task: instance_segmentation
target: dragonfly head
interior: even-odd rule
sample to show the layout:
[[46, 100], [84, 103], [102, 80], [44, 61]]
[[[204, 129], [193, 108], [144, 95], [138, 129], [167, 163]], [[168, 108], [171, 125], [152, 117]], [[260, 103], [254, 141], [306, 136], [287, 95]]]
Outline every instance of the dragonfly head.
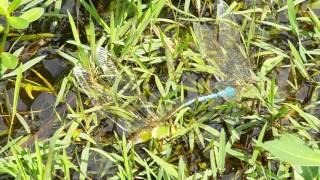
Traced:
[[224, 91], [225, 91], [225, 96], [230, 97], [234, 97], [236, 95], [236, 91], [235, 88], [234, 88], [230, 86], [226, 87]]
[[227, 86], [226, 88], [218, 93], [218, 96], [223, 97], [230, 98], [236, 96], [236, 90], [235, 88], [231, 86]]

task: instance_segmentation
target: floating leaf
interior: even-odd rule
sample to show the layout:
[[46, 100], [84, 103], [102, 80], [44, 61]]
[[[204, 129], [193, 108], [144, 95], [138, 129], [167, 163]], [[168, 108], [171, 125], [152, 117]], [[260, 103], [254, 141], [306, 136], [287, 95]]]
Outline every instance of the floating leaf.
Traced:
[[30, 23], [38, 19], [43, 15], [44, 11], [44, 9], [39, 7], [35, 8], [33, 8], [23, 13], [23, 14], [19, 17], [24, 19], [26, 20]]
[[272, 141], [268, 141], [264, 143], [263, 143], [262, 147], [276, 157], [282, 161], [287, 162], [293, 165], [304, 166], [319, 166], [320, 164], [320, 151], [315, 151], [306, 145], [305, 144], [301, 139], [294, 135], [290, 134], [285, 134], [280, 137], [280, 139], [276, 139]]
[[10, 25], [11, 26], [16, 29], [25, 29], [29, 26], [29, 22], [26, 20], [22, 18], [18, 17], [17, 17], [11, 16], [13, 17], [9, 17], [8, 20], [8, 21]]
[[1, 62], [1, 64], [5, 67], [9, 69], [13, 69], [17, 66], [18, 62], [18, 58], [10, 53], [6, 52], [2, 52], [0, 56]]

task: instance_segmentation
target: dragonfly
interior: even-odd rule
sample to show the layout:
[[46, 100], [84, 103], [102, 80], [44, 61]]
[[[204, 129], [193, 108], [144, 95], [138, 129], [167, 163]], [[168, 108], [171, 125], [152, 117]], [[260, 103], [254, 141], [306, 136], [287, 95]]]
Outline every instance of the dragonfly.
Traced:
[[[237, 97], [241, 91], [243, 83], [252, 79], [250, 64], [245, 57], [242, 52], [243, 47], [240, 40], [240, 34], [234, 26], [235, 22], [234, 18], [231, 14], [224, 15], [229, 6], [224, 1], [220, 1], [217, 5], [217, 18], [216, 24], [211, 25], [196, 23], [193, 24], [194, 31], [199, 43], [200, 50], [211, 64], [219, 69], [223, 75], [218, 77], [221, 86], [217, 86], [218, 92], [207, 95], [197, 97], [187, 101], [161, 116], [147, 109], [146, 115], [137, 109], [137, 105], [125, 108], [134, 117], [134, 121], [117, 120], [113, 120], [118, 126], [129, 133], [129, 141], [134, 144], [142, 143], [154, 139], [162, 139], [171, 135], [176, 131], [176, 127], [172, 123], [168, 123], [171, 118], [184, 108], [195, 104], [196, 102], [201, 103], [214, 99], [223, 98], [227, 100]], [[108, 101], [112, 103], [113, 100], [103, 88], [103, 80], [92, 77], [95, 73], [89, 73], [84, 69], [80, 67], [75, 67], [74, 74], [81, 88], [88, 97], [92, 99], [94, 105], [105, 102], [100, 100], [107, 97]], [[107, 77], [109, 84], [119, 71], [114, 63], [107, 52], [106, 48], [99, 47], [97, 50], [97, 61], [99, 64], [101, 77]], [[101, 109], [100, 114], [108, 114], [108, 111]], [[141, 101], [142, 107], [149, 103]]]
[[[251, 87], [246, 83], [253, 81], [254, 77], [251, 68], [250, 63], [244, 54], [244, 48], [240, 39], [240, 35], [235, 19], [232, 15], [227, 13], [229, 7], [223, 0], [219, 0], [216, 7], [216, 23], [211, 25], [197, 23], [193, 23], [194, 32], [199, 45], [200, 51], [211, 64], [216, 67], [221, 72], [217, 78], [220, 81], [217, 86], [219, 92], [208, 95], [198, 97], [190, 100], [184, 103], [170, 113], [169, 113], [159, 120], [161, 122], [169, 118], [183, 108], [191, 105], [197, 102], [202, 103], [211, 99], [222, 98], [226, 100], [239, 100], [241, 93]], [[136, 133], [132, 136], [136, 141], [141, 142], [146, 139], [160, 137], [159, 134], [166, 135], [172, 134], [172, 132], [176, 129], [169, 126], [161, 127], [157, 126], [152, 129], [143, 129]]]
[[[243, 47], [240, 40], [240, 34], [234, 25], [235, 21], [233, 15], [223, 15], [229, 7], [224, 1], [220, 1], [217, 5], [217, 19], [216, 24], [211, 25], [196, 23], [193, 24], [194, 31], [199, 43], [200, 51], [204, 54], [206, 59], [213, 65], [218, 67], [224, 76], [217, 77], [221, 82], [217, 92], [208, 95], [200, 96], [185, 102], [168, 112], [162, 116], [148, 110], [146, 115], [137, 109], [137, 106], [124, 108], [134, 117], [134, 121], [116, 120], [111, 115], [109, 116], [118, 126], [129, 134], [128, 138], [133, 144], [142, 143], [152, 139], [162, 139], [173, 134], [176, 129], [174, 125], [167, 122], [182, 109], [195, 103], [203, 103], [210, 100], [221, 98], [228, 99], [237, 97], [241, 90], [243, 83], [251, 79], [251, 69], [249, 63], [241, 51]], [[104, 88], [104, 84], [112, 83], [113, 79], [118, 73], [117, 67], [110, 56], [107, 52], [106, 48], [98, 47], [96, 52], [97, 56], [96, 60], [99, 65], [97, 71], [103, 76], [94, 77], [96, 73], [91, 73], [81, 67], [77, 66], [74, 69], [74, 75], [84, 93], [93, 101], [92, 105], [99, 105], [106, 102], [113, 102], [112, 98]], [[101, 109], [99, 114], [108, 114], [108, 110]], [[108, 82], [104, 82], [103, 78], [99, 77], [106, 77]], [[141, 101], [142, 107], [148, 103]]]
[[217, 86], [218, 89], [227, 86], [231, 86], [235, 88], [237, 92], [238, 97], [244, 89], [243, 88], [245, 83], [253, 80], [253, 78], [250, 63], [247, 59], [244, 54], [243, 45], [240, 40], [240, 34], [235, 19], [233, 15], [227, 12], [228, 6], [223, 0], [219, 0], [217, 4], [216, 12], [217, 12], [215, 24], [202, 24], [197, 22], [193, 23], [193, 28], [198, 44], [199, 44], [200, 52], [210, 64], [219, 70], [221, 75], [217, 75], [217, 79], [221, 82]]
[[[193, 25], [194, 31], [199, 43], [200, 49], [205, 56], [205, 58], [221, 71], [222, 76], [218, 77], [219, 81], [217, 88], [219, 92], [195, 98], [185, 102], [177, 108], [160, 119], [159, 122], [165, 122], [165, 119], [169, 119], [176, 113], [185, 107], [189, 106], [197, 102], [202, 103], [211, 99], [222, 98], [227, 100], [239, 98], [241, 92], [246, 90], [246, 82], [252, 81], [253, 77], [250, 64], [243, 53], [243, 46], [240, 40], [240, 34], [234, 25], [235, 23], [235, 19], [231, 14], [225, 15], [228, 6], [224, 1], [220, 0], [217, 5], [217, 23], [211, 26], [206, 24], [194, 23]], [[176, 130], [174, 126], [165, 125], [163, 126], [156, 126], [147, 128], [143, 128], [132, 135], [131, 137], [133, 141], [141, 143], [153, 138], [153, 139], [157, 139], [169, 136]], [[223, 19], [219, 17], [224, 16]]]
[[[166, 113], [162, 116], [158, 115], [150, 110], [147, 102], [140, 100], [142, 105], [147, 111], [146, 115], [137, 109], [137, 106], [124, 108], [128, 111], [128, 113], [133, 115], [134, 119], [133, 121], [128, 121], [119, 119], [117, 120], [108, 112], [108, 108], [104, 109], [100, 109], [98, 113], [104, 117], [108, 117], [118, 126], [129, 134], [128, 137], [129, 141], [133, 144], [138, 144], [154, 139], [162, 139], [171, 135], [176, 131], [176, 127], [168, 122], [174, 115], [182, 109], [191, 105], [197, 102], [202, 103], [213, 99], [224, 98], [230, 98], [235, 96], [235, 88], [228, 86], [219, 92], [197, 97], [190, 100], [186, 101], [172, 110]], [[101, 48], [97, 48], [97, 60], [100, 65], [100, 69], [102, 76], [93, 77], [100, 73], [93, 73], [79, 65], [75, 66], [73, 69], [73, 73], [78, 85], [84, 94], [86, 94], [94, 106], [98, 106], [107, 102], [112, 105], [113, 100], [103, 88], [103, 84], [107, 84], [105, 82], [101, 84], [102, 80], [98, 78], [105, 76], [109, 77], [107, 81], [111, 81], [114, 75], [118, 72], [116, 67], [108, 56], [105, 49], [100, 47]], [[108, 72], [113, 71], [113, 74]]]
[[[144, 126], [147, 128], [142, 128], [139, 130], [131, 134], [129, 138], [129, 141], [135, 144], [142, 143], [150, 140], [151, 139], [162, 139], [166, 137], [170, 137], [170, 135], [174, 134], [176, 130], [176, 126], [166, 123], [170, 119], [178, 112], [184, 108], [190, 106], [196, 102], [201, 103], [214, 99], [221, 98], [231, 98], [235, 96], [235, 90], [232, 86], [227, 86], [226, 88], [216, 93], [212, 93], [208, 95], [200, 96], [187, 101], [176, 108], [172, 111], [167, 113], [160, 119], [155, 115], [152, 116], [157, 118], [157, 120], [153, 120], [153, 122], [157, 122], [158, 124], [154, 126]], [[152, 114], [154, 113], [149, 113]]]

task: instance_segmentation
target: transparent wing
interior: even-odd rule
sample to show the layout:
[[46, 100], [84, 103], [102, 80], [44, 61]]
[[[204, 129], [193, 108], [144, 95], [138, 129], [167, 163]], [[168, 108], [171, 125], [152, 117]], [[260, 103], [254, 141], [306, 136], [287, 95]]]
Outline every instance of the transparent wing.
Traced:
[[98, 83], [96, 77], [94, 77], [94, 73], [91, 72], [87, 70], [80, 66], [75, 66], [72, 71], [75, 78], [77, 82], [80, 87], [80, 90], [85, 94], [96, 104], [98, 104], [102, 102], [110, 101], [110, 99], [111, 97], [104, 91], [104, 87]]
[[236, 28], [236, 24], [232, 15], [226, 15], [220, 18], [221, 15], [226, 12], [228, 6], [222, 1], [217, 7], [217, 24], [211, 25], [196, 23], [193, 24], [194, 31], [200, 46], [201, 52], [205, 55], [209, 62], [218, 67], [224, 76], [220, 77], [221, 81], [229, 82], [232, 81], [248, 80], [251, 79], [251, 69], [249, 61], [245, 57], [242, 53], [243, 47], [240, 41], [240, 33]]
[[112, 60], [111, 60], [109, 55], [108, 57], [108, 53], [106, 49], [102, 47], [98, 47], [100, 48], [97, 48], [97, 61], [98, 61], [101, 68], [103, 72], [103, 75], [108, 77], [111, 78], [116, 77], [116, 76], [118, 73], [117, 67], [116, 66]]
[[91, 78], [90, 79], [90, 74], [87, 70], [80, 66], [75, 66], [72, 71], [75, 78], [77, 82], [80, 87], [80, 90], [84, 93], [90, 97], [92, 97], [91, 93], [92, 94], [95, 94], [90, 92], [92, 91], [91, 85], [93, 84]]
[[[104, 85], [99, 83], [100, 81], [96, 79], [100, 77], [92, 77], [96, 75], [95, 74], [84, 68], [79, 65], [73, 68], [73, 74], [75, 78], [78, 85], [83, 93], [87, 95], [94, 106], [98, 110], [94, 112], [99, 115], [99, 119], [103, 119], [106, 118], [112, 120], [121, 130], [126, 132], [130, 134], [138, 131], [141, 129], [151, 126], [153, 121], [157, 121], [158, 117], [153, 112], [149, 104], [140, 100], [137, 102], [128, 104], [124, 107], [120, 107], [116, 105], [113, 105], [113, 101], [112, 97], [108, 96], [103, 89]], [[101, 69], [103, 70], [105, 68], [102, 64]], [[110, 68], [108, 66], [107, 71], [109, 72]], [[104, 62], [103, 60], [99, 63]], [[109, 104], [106, 106], [104, 105]], [[101, 59], [101, 53], [100, 56]]]

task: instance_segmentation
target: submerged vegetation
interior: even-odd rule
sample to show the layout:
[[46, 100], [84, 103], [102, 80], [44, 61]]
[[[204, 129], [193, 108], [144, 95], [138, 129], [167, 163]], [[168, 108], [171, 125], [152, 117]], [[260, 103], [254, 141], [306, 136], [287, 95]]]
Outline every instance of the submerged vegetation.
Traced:
[[91, 1], [87, 0], [56, 1], [28, 0], [0, 0], [0, 133], [1, 137], [0, 160], [0, 177], [6, 179], [203, 179], [319, 179], [320, 153], [319, 147], [320, 111], [320, 19], [320, 3], [316, 0], [235, 1], [231, 0], [187, 0], [183, 1], [161, 0], [148, 1], [132, 0]]

